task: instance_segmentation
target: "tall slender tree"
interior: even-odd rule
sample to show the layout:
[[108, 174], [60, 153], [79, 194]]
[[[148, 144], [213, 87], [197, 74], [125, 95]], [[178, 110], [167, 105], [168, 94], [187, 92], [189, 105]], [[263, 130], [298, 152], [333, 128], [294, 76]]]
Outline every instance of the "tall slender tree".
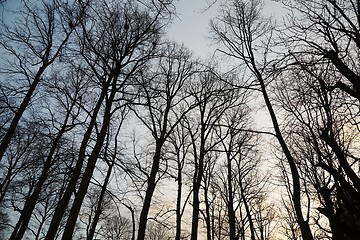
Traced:
[[194, 110], [192, 115], [186, 118], [187, 123], [186, 127], [189, 132], [192, 144], [192, 151], [193, 165], [194, 169], [192, 183], [192, 216], [191, 239], [198, 239], [198, 231], [200, 207], [200, 200], [201, 188], [204, 178], [206, 167], [210, 167], [210, 162], [214, 160], [210, 158], [210, 153], [221, 140], [215, 138], [215, 134], [218, 121], [231, 106], [236, 104], [237, 98], [236, 93], [230, 85], [226, 84], [217, 72], [215, 67], [209, 67], [199, 74], [197, 81], [193, 84], [191, 92], [198, 106]]
[[261, 16], [262, 1], [247, 1], [235, 0], [228, 3], [222, 10], [220, 17], [212, 22], [212, 28], [215, 39], [224, 47], [219, 51], [240, 61], [245, 70], [249, 70], [249, 74], [252, 76], [262, 95], [272, 122], [276, 137], [285, 156], [288, 165], [291, 171], [292, 185], [292, 189], [291, 196], [299, 225], [302, 233], [302, 237], [307, 240], [312, 240], [313, 236], [308, 221], [302, 211], [300, 173], [293, 155], [290, 150], [286, 142], [280, 127], [279, 121], [269, 95], [267, 85], [271, 77], [266, 73], [271, 63], [271, 59], [269, 59], [270, 46], [273, 29], [270, 19], [266, 19]]
[[150, 69], [148, 74], [143, 73], [138, 84], [140, 88], [139, 102], [135, 102], [134, 112], [137, 117], [151, 134], [154, 140], [154, 150], [151, 164], [143, 169], [149, 168], [150, 172], [146, 174], [146, 189], [139, 221], [139, 226], [137, 239], [144, 239], [148, 215], [151, 205], [151, 201], [157, 184], [161, 178], [160, 168], [164, 164], [168, 164], [164, 162], [163, 151], [164, 144], [177, 126], [189, 111], [196, 106], [190, 101], [190, 96], [187, 90], [196, 72], [198, 67], [188, 50], [184, 47], [169, 42], [164, 48], [159, 58], [155, 60], [154, 64], [159, 67], [154, 69]]

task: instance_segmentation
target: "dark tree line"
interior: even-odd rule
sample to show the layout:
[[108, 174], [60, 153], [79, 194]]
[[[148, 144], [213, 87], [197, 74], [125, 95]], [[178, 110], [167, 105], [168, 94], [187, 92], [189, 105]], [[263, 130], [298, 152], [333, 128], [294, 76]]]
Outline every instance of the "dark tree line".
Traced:
[[[210, 7], [219, 6], [219, 14], [210, 22], [212, 39], [218, 47], [213, 59], [203, 61], [183, 45], [167, 40], [167, 30], [176, 15], [176, 2], [170, 1], [42, 0], [37, 2], [21, 0], [17, 9], [10, 8], [10, 1], [1, 1], [0, 54], [0, 238], [9, 239], [209, 239], [254, 240], [277, 239], [357, 239], [360, 234], [359, 127], [360, 74], [359, 70], [360, 26], [360, 1], [310, 0], [292, 0], [275, 3], [283, 7], [287, 14], [281, 22], [263, 16], [264, 4], [276, 4], [270, 1], [251, 0], [247, 1], [237, 0], [214, 1]], [[267, 113], [272, 124], [272, 130], [255, 127], [254, 106], [260, 104]]]

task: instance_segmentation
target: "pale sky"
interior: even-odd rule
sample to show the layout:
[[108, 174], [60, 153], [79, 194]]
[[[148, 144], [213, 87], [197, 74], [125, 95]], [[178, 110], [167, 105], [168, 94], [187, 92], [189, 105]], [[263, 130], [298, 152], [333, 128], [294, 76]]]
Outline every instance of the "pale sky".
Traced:
[[210, 46], [211, 42], [208, 38], [210, 34], [209, 33], [209, 22], [217, 13], [216, 7], [212, 7], [206, 11], [204, 11], [207, 5], [207, 0], [180, 0], [176, 4], [178, 14], [178, 18], [174, 18], [174, 23], [169, 27], [168, 32], [168, 37], [173, 40], [181, 44], [182, 43], [191, 50], [197, 54], [201, 57], [210, 57], [215, 48]]
[[[212, 45], [210, 38], [210, 29], [209, 25], [211, 19], [218, 15], [218, 4], [213, 5], [213, 6], [205, 11], [206, 7], [214, 0], [178, 0], [175, 5], [177, 9], [178, 17], [174, 19], [174, 23], [168, 28], [168, 36], [170, 40], [173, 40], [181, 44], [182, 43], [191, 50], [202, 58], [207, 58], [211, 57], [216, 47]], [[280, 18], [284, 14], [284, 10], [279, 2], [274, 0], [264, 0], [265, 5], [263, 13], [269, 16], [278, 17]], [[221, 0], [217, 1], [221, 3]]]
[[[198, 56], [203, 59], [209, 59], [214, 53], [216, 47], [210, 39], [210, 20], [219, 14], [218, 3], [205, 11], [204, 10], [212, 0], [179, 0], [176, 4], [178, 15], [179, 13], [179, 18], [174, 19], [174, 23], [168, 28], [168, 38], [181, 44], [182, 43], [189, 49], [194, 52], [195, 56]], [[285, 12], [281, 4], [279, 1], [271, 0], [264, 0], [265, 5], [264, 8], [263, 13], [266, 17], [271, 16], [280, 21]], [[272, 124], [268, 116], [267, 111], [262, 110], [257, 112], [258, 109], [253, 109], [253, 117], [256, 121], [257, 128], [266, 131], [272, 128]], [[259, 109], [263, 105], [255, 104]], [[218, 0], [219, 4], [222, 0]], [[260, 100], [262, 104], [262, 97]]]

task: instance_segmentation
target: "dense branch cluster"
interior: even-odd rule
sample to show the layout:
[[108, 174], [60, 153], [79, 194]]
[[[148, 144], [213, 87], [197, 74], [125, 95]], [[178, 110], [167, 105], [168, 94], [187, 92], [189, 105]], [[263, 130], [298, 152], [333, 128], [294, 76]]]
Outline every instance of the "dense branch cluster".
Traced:
[[[360, 0], [290, 0], [280, 3], [287, 15], [280, 24], [262, 15], [264, 7], [262, 0], [233, 0], [213, 1], [209, 9], [219, 5], [219, 14], [210, 22], [212, 38], [218, 48], [212, 59], [202, 61], [184, 46], [166, 39], [166, 30], [176, 12], [173, 1], [42, 0], [37, 2], [22, 0], [14, 11], [9, 1], [1, 1], [0, 52], [0, 239], [20, 239], [135, 239], [209, 239], [251, 240], [290, 239], [357, 239], [360, 234], [359, 121], [360, 79]], [[256, 126], [255, 105], [267, 112], [273, 127], [269, 130]], [[223, 66], [228, 57], [234, 65]]]

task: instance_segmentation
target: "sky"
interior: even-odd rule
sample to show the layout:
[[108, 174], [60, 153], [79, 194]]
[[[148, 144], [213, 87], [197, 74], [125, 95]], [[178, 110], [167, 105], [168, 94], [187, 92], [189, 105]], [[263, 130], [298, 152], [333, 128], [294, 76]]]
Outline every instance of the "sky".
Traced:
[[[210, 39], [210, 20], [218, 15], [218, 4], [213, 5], [207, 9], [208, 5], [215, 0], [178, 0], [175, 5], [178, 15], [174, 20], [173, 24], [168, 28], [168, 35], [169, 39], [183, 44], [195, 53], [202, 58], [210, 58], [213, 54], [216, 48], [212, 43]], [[263, 13], [269, 16], [272, 16], [280, 19], [284, 11], [279, 1], [271, 0], [264, 0], [265, 5]], [[223, 0], [218, 0], [219, 2]]]
[[210, 29], [209, 24], [210, 20], [218, 13], [216, 7], [212, 7], [205, 11], [207, 4], [208, 0], [180, 0], [175, 4], [178, 13], [178, 17], [174, 19], [174, 23], [169, 27], [168, 31], [168, 35], [170, 39], [183, 44], [201, 57], [204, 58], [210, 57], [215, 47], [211, 46], [211, 42], [209, 39], [209, 33]]

